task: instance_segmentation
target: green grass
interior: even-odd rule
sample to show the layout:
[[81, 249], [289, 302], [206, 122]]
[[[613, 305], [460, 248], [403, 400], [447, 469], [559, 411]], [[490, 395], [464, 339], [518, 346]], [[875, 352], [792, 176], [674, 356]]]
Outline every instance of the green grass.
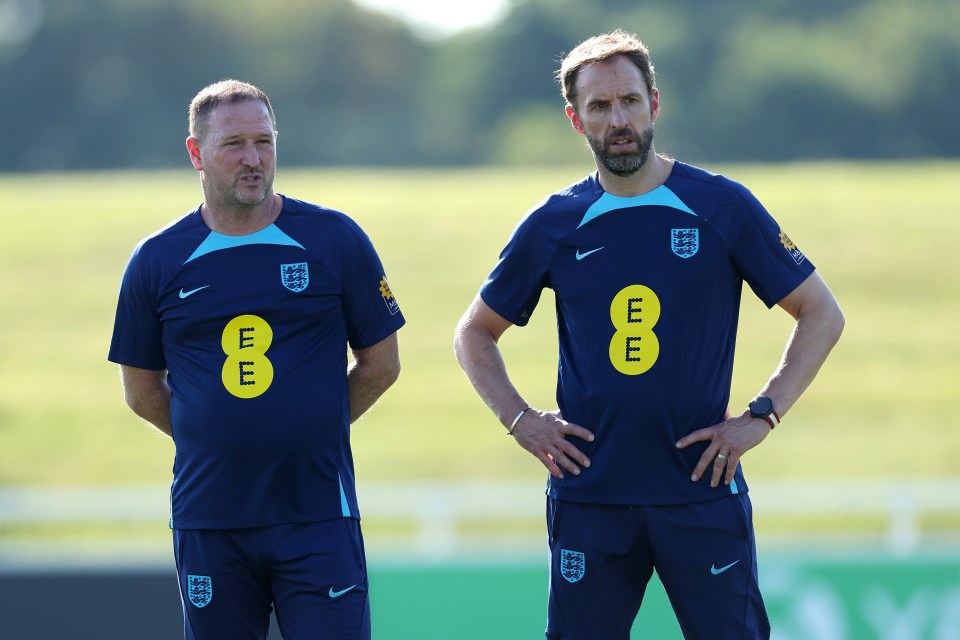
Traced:
[[[848, 315], [845, 335], [817, 381], [774, 434], [744, 459], [748, 478], [824, 475], [831, 477], [956, 475], [960, 450], [960, 339], [960, 265], [951, 250], [960, 233], [960, 163], [824, 164], [711, 167], [747, 184], [820, 270]], [[3, 324], [0, 338], [0, 485], [169, 482], [173, 446], [141, 423], [123, 404], [116, 368], [105, 360], [121, 272], [135, 242], [199, 202], [199, 183], [193, 171], [0, 176], [0, 290]], [[361, 480], [509, 478], [543, 482], [543, 468], [510, 440], [474, 394], [452, 357], [451, 333], [520, 216], [546, 194], [582, 176], [586, 165], [560, 169], [407, 170], [280, 170], [278, 191], [345, 210], [367, 230], [378, 248], [408, 323], [400, 334], [404, 370], [399, 382], [354, 431], [355, 456]], [[502, 343], [512, 376], [531, 403], [553, 407], [556, 353], [552, 298], [546, 294], [529, 327], [508, 331]], [[761, 386], [777, 362], [792, 324], [781, 310], [767, 311], [747, 292], [744, 305], [732, 404], [740, 408]]]

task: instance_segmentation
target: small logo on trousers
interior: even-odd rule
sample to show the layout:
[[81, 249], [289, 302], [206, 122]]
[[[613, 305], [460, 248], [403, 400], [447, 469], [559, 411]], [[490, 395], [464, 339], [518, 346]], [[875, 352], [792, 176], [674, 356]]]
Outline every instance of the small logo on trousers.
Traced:
[[714, 565], [712, 565], [710, 570], [712, 575], [718, 575], [726, 571], [736, 565], [740, 561], [739, 559], [725, 566], [718, 568]]
[[202, 608], [208, 605], [212, 600], [213, 593], [212, 586], [212, 581], [211, 576], [187, 575], [187, 593], [189, 602], [198, 608]]
[[560, 572], [563, 578], [569, 582], [574, 583], [582, 579], [585, 573], [585, 556], [583, 552], [573, 551], [562, 549], [560, 561]]
[[329, 590], [328, 595], [331, 599], [335, 599], [340, 597], [354, 589], [357, 585], [355, 584], [344, 589], [337, 591], [331, 586]]

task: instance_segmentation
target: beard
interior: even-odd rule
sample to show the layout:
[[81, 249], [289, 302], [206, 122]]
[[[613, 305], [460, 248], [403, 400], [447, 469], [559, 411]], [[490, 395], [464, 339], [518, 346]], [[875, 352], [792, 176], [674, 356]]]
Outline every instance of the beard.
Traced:
[[[263, 171], [255, 171], [246, 173], [237, 176], [237, 183], [234, 187], [233, 193], [238, 204], [250, 206], [255, 206], [261, 204], [272, 191], [273, 183], [273, 176]], [[258, 190], [252, 192], [244, 188], [242, 180], [243, 176], [252, 174], [259, 174], [263, 180]]]
[[[652, 124], [639, 135], [635, 134], [629, 127], [612, 132], [604, 142], [587, 134], [586, 138], [589, 146], [598, 162], [603, 164], [611, 173], [621, 177], [627, 177], [637, 172], [646, 162], [653, 143], [654, 133]], [[628, 137], [637, 144], [637, 151], [626, 153], [612, 153], [608, 147], [613, 139]]]
[[[211, 195], [215, 195], [215, 200], [228, 207], [254, 207], [260, 204], [272, 193], [273, 183], [273, 175], [262, 171], [247, 171], [236, 174], [232, 181], [221, 180], [209, 185], [212, 191]], [[242, 178], [254, 174], [260, 175], [263, 179], [258, 188], [254, 190], [244, 188]]]

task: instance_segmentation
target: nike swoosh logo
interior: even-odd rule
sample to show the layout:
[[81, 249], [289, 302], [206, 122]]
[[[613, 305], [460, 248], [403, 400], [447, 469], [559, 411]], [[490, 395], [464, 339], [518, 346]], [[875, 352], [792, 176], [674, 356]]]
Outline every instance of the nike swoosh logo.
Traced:
[[211, 285], [206, 285], [189, 291], [185, 291], [181, 288], [179, 295], [180, 299], [185, 299], [194, 294], [204, 289], [209, 287]]
[[576, 260], [581, 261], [588, 256], [601, 250], [605, 248], [604, 246], [581, 253], [578, 249], [576, 255]]
[[353, 585], [345, 589], [339, 591], [335, 591], [332, 586], [329, 590], [328, 594], [331, 599], [335, 599], [349, 592], [354, 589], [358, 585]]
[[710, 570], [712, 575], [718, 575], [726, 571], [741, 561], [739, 559], [725, 566], [720, 568], [716, 568], [716, 566], [712, 565]]

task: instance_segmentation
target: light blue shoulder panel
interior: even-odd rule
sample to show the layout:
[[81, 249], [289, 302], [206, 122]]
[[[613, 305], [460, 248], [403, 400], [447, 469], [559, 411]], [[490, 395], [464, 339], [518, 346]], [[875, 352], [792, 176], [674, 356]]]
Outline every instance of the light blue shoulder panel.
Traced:
[[215, 251], [257, 244], [267, 244], [298, 247], [304, 249], [302, 245], [280, 230], [274, 223], [267, 227], [252, 234], [237, 236], [231, 236], [212, 231], [210, 233], [187, 260], [189, 262], [204, 255]]
[[605, 192], [586, 212], [578, 227], [579, 228], [594, 219], [606, 213], [620, 209], [644, 206], [664, 206], [679, 210], [697, 216], [673, 191], [664, 185], [662, 185], [647, 193], [637, 196], [628, 197], [616, 196]]

